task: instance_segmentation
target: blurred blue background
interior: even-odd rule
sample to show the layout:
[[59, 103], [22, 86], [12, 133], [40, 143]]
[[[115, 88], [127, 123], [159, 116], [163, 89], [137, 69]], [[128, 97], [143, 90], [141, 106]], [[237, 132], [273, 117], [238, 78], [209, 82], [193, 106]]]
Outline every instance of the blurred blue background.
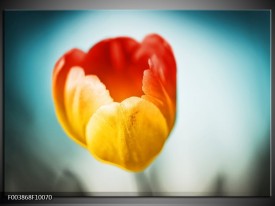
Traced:
[[[157, 195], [185, 195], [189, 196], [220, 195], [270, 195], [270, 122], [271, 104], [270, 11], [175, 11], [95, 10], [93, 11], [4, 11], [4, 123], [5, 191], [46, 192], [80, 192], [84, 195], [140, 195], [144, 194]], [[66, 136], [56, 118], [53, 105], [51, 90], [53, 66], [64, 53], [72, 48], [78, 48], [86, 51], [97, 42], [105, 38], [120, 36], [129, 36], [141, 42], [148, 33], [159, 33], [172, 45], [177, 63], [177, 118], [175, 126], [161, 154], [151, 166], [141, 173], [130, 173], [115, 167], [97, 162], [89, 153]]]

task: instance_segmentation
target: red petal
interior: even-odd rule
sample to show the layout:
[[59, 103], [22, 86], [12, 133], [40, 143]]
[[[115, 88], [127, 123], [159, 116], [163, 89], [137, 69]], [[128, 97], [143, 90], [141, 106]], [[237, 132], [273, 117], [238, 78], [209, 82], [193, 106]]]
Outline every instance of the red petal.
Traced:
[[104, 83], [109, 91], [111, 96], [115, 101], [120, 102], [127, 98], [131, 96], [140, 96], [143, 94], [142, 89], [142, 80], [144, 68], [145, 69], [149, 67], [146, 61], [145, 64], [136, 64], [134, 57], [135, 52], [136, 52], [140, 45], [138, 42], [131, 38], [125, 37], [120, 37], [118, 38], [108, 39], [100, 42], [90, 49], [85, 59], [84, 67], [87, 74], [93, 74], [98, 76], [100, 80]]

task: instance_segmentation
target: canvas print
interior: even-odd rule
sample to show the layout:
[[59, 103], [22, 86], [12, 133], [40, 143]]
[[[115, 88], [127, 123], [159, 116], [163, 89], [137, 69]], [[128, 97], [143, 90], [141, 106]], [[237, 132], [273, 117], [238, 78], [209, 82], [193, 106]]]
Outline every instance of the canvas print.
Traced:
[[238, 11], [139, 10], [36, 11], [7, 10], [4, 15], [4, 193], [50, 194], [57, 196], [209, 196], [270, 196], [271, 110], [271, 59], [270, 10]]

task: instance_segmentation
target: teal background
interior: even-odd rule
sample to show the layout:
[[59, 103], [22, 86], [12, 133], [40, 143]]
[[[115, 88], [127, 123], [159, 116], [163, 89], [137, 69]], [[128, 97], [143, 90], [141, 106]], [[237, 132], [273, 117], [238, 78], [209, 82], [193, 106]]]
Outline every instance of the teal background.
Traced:
[[[4, 11], [4, 121], [5, 191], [34, 191], [81, 192], [88, 195], [115, 194], [139, 195], [143, 192], [158, 195], [270, 195], [270, 189], [270, 85], [271, 70], [270, 47], [270, 11], [175, 11], [96, 10], [92, 11]], [[129, 173], [114, 167], [97, 162], [88, 152], [70, 140], [63, 131], [56, 118], [51, 93], [52, 73], [55, 62], [67, 51], [75, 47], [86, 51], [97, 42], [105, 38], [120, 36], [129, 36], [141, 41], [148, 33], [159, 33], [172, 45], [177, 63], [177, 118], [175, 126], [161, 154], [151, 166], [142, 173], [137, 174]]]

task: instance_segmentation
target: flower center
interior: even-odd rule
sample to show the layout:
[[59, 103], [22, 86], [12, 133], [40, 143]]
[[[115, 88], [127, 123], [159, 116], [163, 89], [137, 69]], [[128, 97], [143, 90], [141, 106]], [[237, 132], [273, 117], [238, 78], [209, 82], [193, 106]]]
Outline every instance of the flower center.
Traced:
[[111, 96], [116, 102], [120, 102], [129, 97], [134, 96], [140, 97], [143, 93], [142, 88], [142, 84], [143, 74], [144, 70], [148, 69], [148, 61], [146, 57], [137, 53], [138, 49], [140, 48], [140, 44], [134, 40], [126, 37], [120, 37], [122, 38], [111, 39], [103, 41], [94, 46], [88, 53], [84, 62], [83, 68], [85, 68], [86, 75], [89, 74], [97, 75], [100, 80], [106, 87], [109, 91]]
[[135, 67], [130, 67], [120, 71], [112, 70], [98, 70], [94, 74], [98, 76], [98, 77], [101, 81], [106, 87], [106, 89], [110, 91], [110, 95], [114, 100], [116, 102], [120, 102], [129, 97], [134, 96], [140, 97], [143, 95], [142, 86], [143, 69]]

